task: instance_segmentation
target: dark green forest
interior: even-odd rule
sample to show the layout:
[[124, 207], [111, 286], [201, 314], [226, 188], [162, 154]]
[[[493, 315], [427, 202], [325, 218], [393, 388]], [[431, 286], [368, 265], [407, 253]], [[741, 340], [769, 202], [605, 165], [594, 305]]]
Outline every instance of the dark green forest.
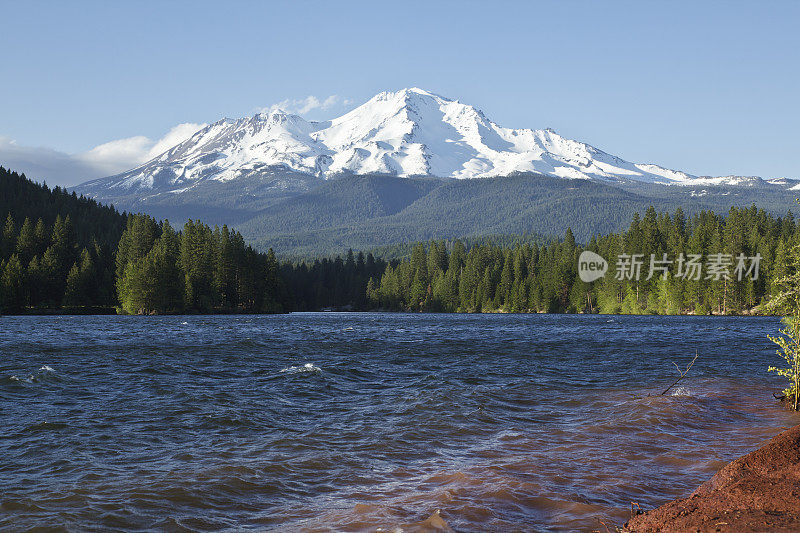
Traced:
[[66, 307], [79, 307], [94, 311], [114, 305], [114, 253], [125, 226], [126, 216], [109, 207], [57, 187], [53, 189], [32, 182], [24, 176], [0, 167], [0, 219], [2, 223], [0, 238], [0, 311], [5, 312], [18, 312], [27, 308], [48, 309]]
[[[393, 310], [459, 312], [588, 312], [638, 314], [733, 314], [754, 312], [777, 291], [778, 281], [789, 273], [789, 252], [800, 239], [800, 229], [790, 212], [784, 217], [775, 217], [754, 207], [746, 209], [731, 208], [725, 217], [706, 210], [688, 218], [680, 208], [672, 214], [658, 213], [650, 206], [642, 218], [636, 213], [627, 231], [594, 237], [584, 246], [577, 244], [570, 229], [562, 241], [545, 245], [525, 244], [508, 247], [489, 244], [466, 247], [460, 242], [435, 241], [415, 246], [410, 258], [388, 265], [381, 277], [369, 280], [367, 290], [369, 306]], [[578, 258], [583, 250], [592, 251], [609, 260], [610, 273], [596, 281], [587, 284], [578, 277]], [[674, 268], [648, 276], [650, 254], [659, 260], [695, 254], [701, 270], [680, 278]], [[618, 279], [613, 272], [619, 254], [641, 254], [640, 279]], [[753, 274], [738, 276], [736, 259], [741, 254], [748, 259], [760, 255], [758, 278]], [[717, 255], [728, 261], [727, 268], [708, 272], [701, 269]], [[742, 264], [750, 268], [751, 261]]]
[[[791, 213], [779, 218], [759, 208], [731, 208], [725, 216], [704, 210], [687, 217], [679, 207], [671, 215], [647, 207], [642, 217], [636, 212], [627, 230], [593, 237], [584, 245], [577, 243], [571, 228], [561, 241], [534, 235], [503, 235], [399, 244], [340, 256], [279, 262], [272, 250], [265, 253], [253, 249], [238, 231], [190, 220], [179, 229], [145, 214], [127, 214], [62, 189], [36, 184], [19, 174], [0, 168], [2, 232], [0, 239], [0, 310], [4, 313], [66, 312], [183, 313], [265, 313], [329, 309], [461, 312], [556, 312], [736, 314], [756, 312], [776, 292], [776, 281], [789, 272], [789, 251], [800, 239], [800, 228]], [[728, 256], [760, 256], [759, 278], [736, 280], [734, 263], [729, 265], [730, 275], [682, 277], [673, 272], [647, 277], [648, 259], [696, 255], [704, 261], [719, 253]], [[578, 256], [587, 249], [609, 260], [609, 274], [589, 284], [578, 277]], [[618, 279], [613, 274], [615, 258], [621, 254], [641, 254], [641, 279]]]
[[273, 252], [261, 253], [248, 246], [238, 232], [190, 220], [178, 231], [168, 223], [142, 214], [128, 215], [57, 187], [53, 189], [31, 182], [25, 176], [0, 168], [0, 189], [4, 224], [0, 236], [0, 313], [70, 312], [181, 313], [265, 313], [332, 308], [362, 309], [367, 305], [365, 289], [369, 278], [379, 276], [387, 264], [362, 253], [301, 263], [278, 263]]

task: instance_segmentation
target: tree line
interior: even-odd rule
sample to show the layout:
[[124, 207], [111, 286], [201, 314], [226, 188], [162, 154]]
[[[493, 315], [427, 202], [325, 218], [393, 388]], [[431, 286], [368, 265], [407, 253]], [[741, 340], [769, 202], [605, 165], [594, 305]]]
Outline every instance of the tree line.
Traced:
[[129, 215], [114, 252], [94, 241], [87, 247], [80, 247], [70, 216], [56, 218], [53, 226], [48, 226], [40, 219], [34, 224], [28, 219], [18, 226], [10, 213], [0, 235], [0, 312], [13, 313], [60, 309], [72, 312], [111, 311], [115, 308], [130, 314], [206, 313], [266, 313], [328, 309], [365, 310], [369, 305], [365, 290], [368, 280], [384, 271], [387, 263], [369, 254], [348, 252], [345, 256], [279, 264], [273, 252], [261, 253], [246, 244], [241, 234], [225, 226], [212, 228], [201, 222], [189, 220], [178, 232], [166, 220], [160, 222], [149, 216], [140, 214]]
[[47, 227], [52, 228], [57, 217], [70, 219], [76, 240], [80, 247], [88, 247], [94, 242], [114, 250], [125, 227], [127, 214], [118, 212], [114, 207], [100, 204], [94, 199], [84, 197], [57, 186], [52, 189], [45, 184], [39, 184], [31, 181], [23, 174], [11, 171], [0, 166], [0, 223], [6, 222], [9, 213], [15, 221], [18, 231], [26, 218], [36, 226], [39, 220]]
[[[800, 228], [790, 211], [785, 217], [775, 217], [753, 206], [749, 208], [731, 208], [725, 217], [706, 210], [688, 218], [680, 208], [672, 214], [658, 213], [650, 206], [642, 217], [637, 213], [626, 231], [593, 237], [586, 245], [578, 245], [570, 229], [562, 241], [548, 244], [526, 243], [512, 246], [478, 245], [466, 248], [461, 241], [433, 241], [415, 245], [409, 258], [388, 264], [381, 276], [369, 279], [366, 290], [370, 307], [390, 310], [456, 312], [589, 312], [639, 314], [729, 314], [755, 312], [778, 291], [778, 281], [787, 275], [793, 247], [800, 241]], [[648, 258], [682, 258], [696, 256], [707, 262], [718, 255], [729, 260], [740, 255], [752, 258], [758, 255], [761, 264], [756, 277], [750, 272], [740, 280], [734, 275], [735, 265], [730, 265], [728, 275], [679, 276], [672, 269], [647, 277]], [[609, 261], [612, 271], [618, 257], [642, 257], [642, 275], [637, 278], [608, 274], [593, 282], [584, 282], [578, 275], [578, 258], [584, 250], [595, 252]]]
[[225, 226], [212, 228], [200, 222], [189, 220], [180, 232], [176, 232], [167, 221], [159, 222], [146, 215], [131, 215], [120, 240], [115, 259], [115, 286], [120, 307], [127, 313], [223, 313], [227, 312], [258, 313], [282, 312], [288, 300], [279, 272], [278, 262], [271, 250], [266, 254], [258, 253], [245, 243], [241, 235]]
[[4, 312], [19, 312], [25, 308], [98, 307], [113, 305], [113, 276], [114, 254], [108, 246], [95, 239], [81, 247], [76, 229], [69, 214], [63, 219], [59, 214], [50, 226], [40, 218], [34, 223], [27, 217], [18, 225], [12, 216], [8, 213], [0, 235], [0, 309]]
[[363, 310], [368, 306], [365, 289], [368, 279], [380, 275], [387, 264], [370, 254], [348, 252], [344, 257], [319, 258], [312, 261], [278, 263], [272, 250], [262, 254], [246, 244], [241, 235], [225, 226], [214, 228], [192, 219], [178, 229], [145, 215], [123, 213], [60, 188], [32, 182], [23, 175], [0, 168], [0, 313], [54, 312], [197, 313], [243, 313], [315, 310], [329, 308]]
[[290, 297], [292, 310], [301, 311], [313, 311], [325, 309], [358, 310], [366, 310], [371, 307], [366, 290], [369, 280], [379, 276], [386, 270], [387, 262], [382, 259], [376, 259], [372, 253], [354, 252], [350, 249], [344, 257], [324, 258], [311, 261], [285, 262], [281, 267], [282, 278], [286, 284]]
[[[260, 252], [249, 246], [238, 232], [190, 220], [180, 229], [145, 215], [129, 215], [60, 189], [32, 183], [23, 176], [0, 168], [0, 222], [0, 313], [54, 310], [142, 313], [206, 313], [311, 311], [324, 309], [465, 312], [531, 312], [676, 313], [719, 314], [758, 312], [778, 291], [778, 281], [790, 273], [794, 248], [800, 241], [800, 228], [791, 213], [779, 218], [755, 207], [733, 208], [724, 216], [706, 210], [687, 218], [680, 208], [670, 215], [648, 207], [643, 216], [635, 214], [627, 231], [594, 237], [585, 245], [578, 244], [569, 229], [562, 240], [549, 241], [529, 236], [437, 241], [387, 247], [397, 259], [387, 261], [370, 253], [349, 251], [342, 256], [279, 263], [272, 251]], [[608, 274], [594, 282], [583, 282], [578, 275], [578, 258], [585, 249], [605, 257], [613, 270], [615, 258], [625, 255], [647, 258], [698, 256], [705, 260], [715, 254], [760, 256], [760, 270], [757, 278], [681, 277], [673, 274], [628, 279]]]

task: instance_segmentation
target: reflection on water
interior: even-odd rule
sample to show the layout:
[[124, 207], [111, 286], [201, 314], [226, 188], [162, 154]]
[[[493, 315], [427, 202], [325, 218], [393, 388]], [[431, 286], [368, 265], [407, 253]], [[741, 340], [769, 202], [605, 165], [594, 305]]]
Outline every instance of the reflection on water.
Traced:
[[[39, 524], [81, 530], [210, 530], [271, 529], [293, 531], [425, 530], [445, 520], [456, 531], [589, 530], [626, 521], [632, 502], [646, 509], [690, 492], [728, 461], [753, 449], [799, 419], [776, 405], [770, 394], [783, 384], [764, 369], [776, 356], [765, 335], [779, 325], [774, 318], [304, 314], [287, 316], [215, 317], [3, 317], [0, 337], [0, 529], [23, 530]], [[673, 360], [684, 368], [697, 350], [701, 354], [688, 376], [666, 396], [657, 395], [676, 378]]]

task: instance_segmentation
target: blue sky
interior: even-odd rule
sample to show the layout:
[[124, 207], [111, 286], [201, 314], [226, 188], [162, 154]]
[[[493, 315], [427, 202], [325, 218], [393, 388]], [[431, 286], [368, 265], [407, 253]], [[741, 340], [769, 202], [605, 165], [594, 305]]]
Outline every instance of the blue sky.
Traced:
[[[800, 177], [798, 158], [800, 110], [800, 2], [493, 2], [320, 2], [0, 2], [0, 164], [28, 165], [28, 173], [52, 183], [73, 183], [85, 173], [101, 173], [151, 150], [173, 127], [248, 115], [271, 105], [313, 98], [330, 104], [308, 110], [304, 116], [313, 120], [336, 116], [380, 91], [416, 86], [477, 106], [493, 121], [507, 127], [553, 128], [559, 133], [636, 162], [652, 162], [698, 174], [735, 174]], [[121, 139], [126, 143], [90, 152], [97, 145]]]

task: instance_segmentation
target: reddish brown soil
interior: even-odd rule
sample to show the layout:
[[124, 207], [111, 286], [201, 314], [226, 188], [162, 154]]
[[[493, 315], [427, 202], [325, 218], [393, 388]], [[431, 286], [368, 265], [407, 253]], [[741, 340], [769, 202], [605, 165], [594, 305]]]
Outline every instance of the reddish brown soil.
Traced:
[[754, 532], [759, 531], [800, 532], [800, 424], [776, 436], [761, 448], [732, 462], [723, 468], [712, 478], [699, 487], [689, 498], [672, 501], [656, 509], [634, 517], [624, 525], [625, 531], [638, 532]]

